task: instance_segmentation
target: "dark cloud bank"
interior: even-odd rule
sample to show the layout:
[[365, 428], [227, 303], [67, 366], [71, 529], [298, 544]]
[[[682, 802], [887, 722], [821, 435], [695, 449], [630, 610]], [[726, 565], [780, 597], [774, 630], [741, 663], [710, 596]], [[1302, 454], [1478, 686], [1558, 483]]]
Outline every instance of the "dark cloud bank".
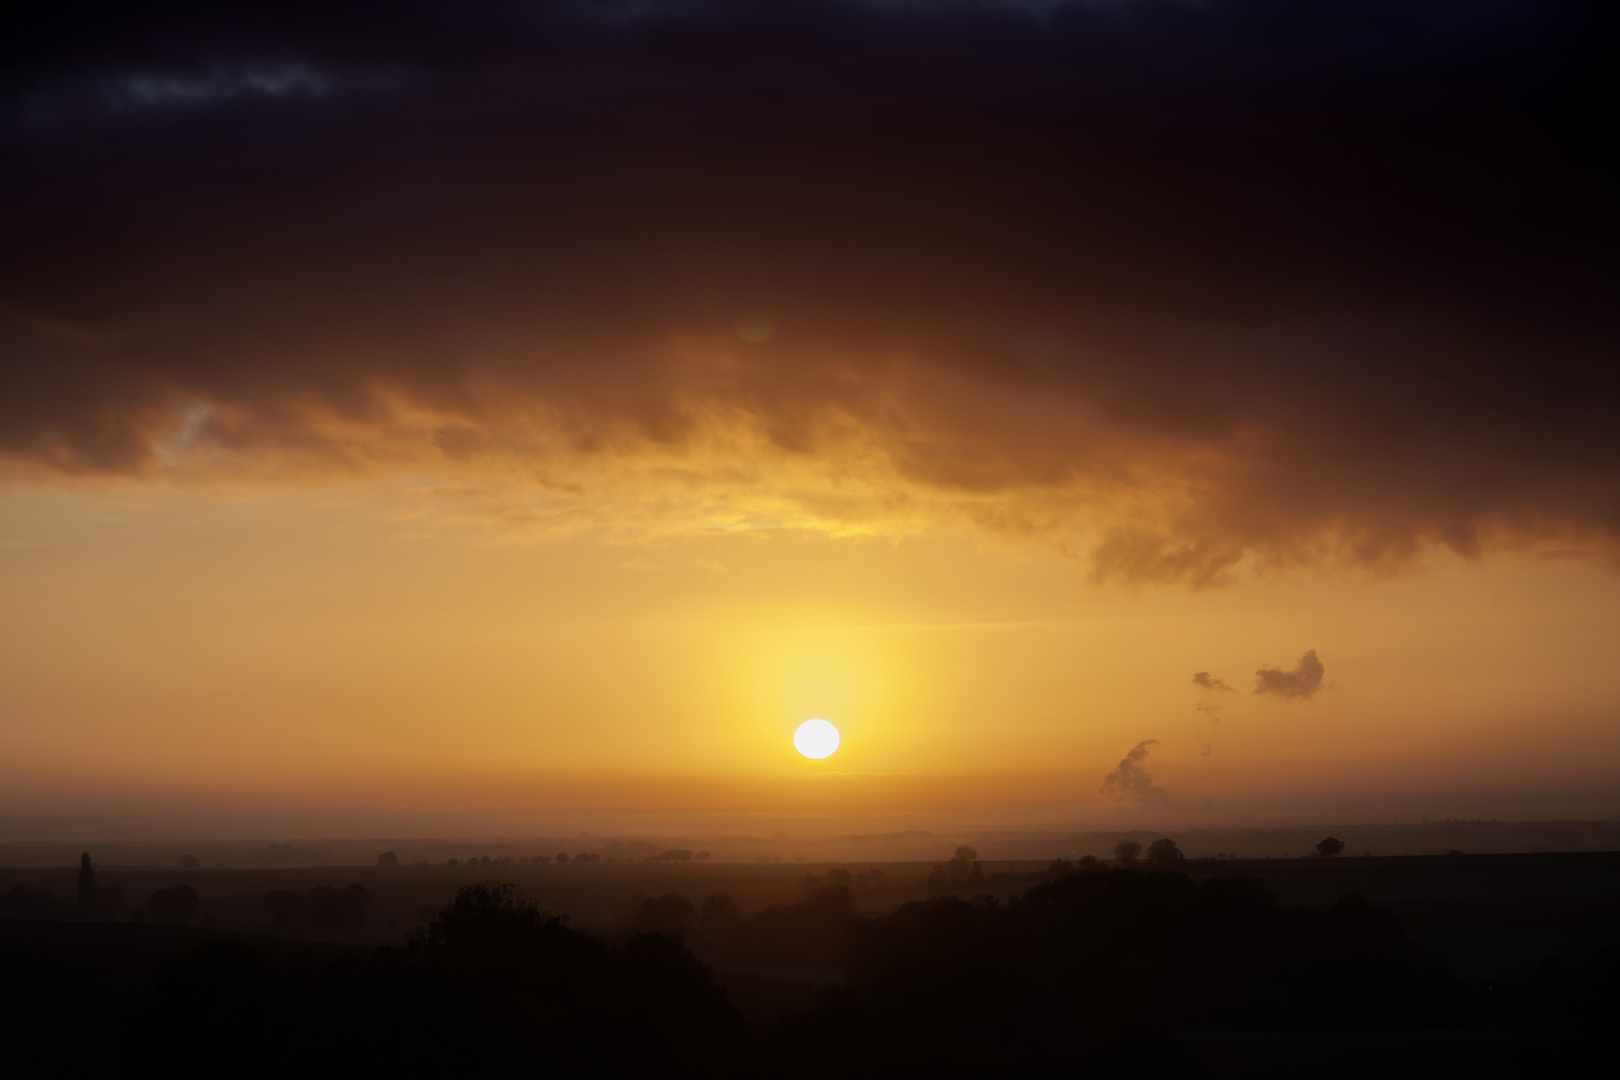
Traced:
[[[514, 432], [544, 428], [580, 455], [616, 448], [679, 455], [717, 412], [748, 417], [784, 455], [835, 455], [850, 431], [862, 432], [913, 489], [1012, 499], [996, 526], [1035, 528], [1012, 504], [1027, 493], [1168, 491], [1154, 517], [1118, 521], [1087, 553], [1100, 577], [1213, 581], [1241, 559], [1396, 563], [1433, 541], [1470, 555], [1498, 535], [1613, 545], [1620, 528], [1620, 399], [1612, 373], [1616, 340], [1611, 7], [1601, 4], [1259, 0], [1037, 4], [784, 3], [21, 6], [4, 28], [0, 272], [0, 454], [13, 470], [140, 474], [160, 467], [176, 430], [238, 457], [288, 449], [353, 468], [362, 456], [311, 418], [410, 440], [448, 463], [523, 445]], [[760, 311], [780, 329], [757, 345], [730, 332], [739, 314]], [[434, 418], [412, 429], [403, 408]]]

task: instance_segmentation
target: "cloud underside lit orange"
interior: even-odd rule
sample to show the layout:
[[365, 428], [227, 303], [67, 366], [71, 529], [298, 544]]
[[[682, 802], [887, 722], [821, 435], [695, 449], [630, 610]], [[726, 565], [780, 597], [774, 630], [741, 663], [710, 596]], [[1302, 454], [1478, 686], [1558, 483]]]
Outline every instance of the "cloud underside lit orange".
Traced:
[[[751, 346], [710, 325], [645, 335], [577, 334], [560, 345], [540, 328], [490, 330], [458, 349], [467, 358], [440, 371], [408, 348], [323, 339], [244, 342], [227, 335], [210, 348], [259, 350], [258, 364], [217, 379], [139, 371], [126, 383], [110, 373], [96, 394], [122, 396], [12, 426], [4, 469], [14, 486], [105, 476], [178, 484], [317, 485], [369, 477], [407, 488], [423, 524], [471, 523], [508, 542], [591, 531], [630, 543], [717, 531], [808, 530], [834, 535], [905, 535], [932, 528], [966, 528], [1054, 547], [1088, 563], [1097, 580], [1221, 582], [1237, 569], [1354, 564], [1396, 570], [1438, 546], [1473, 558], [1488, 546], [1539, 544], [1613, 558], [1612, 475], [1536, 424], [1489, 414], [1496, 402], [1456, 402], [1467, 387], [1435, 385], [1390, 402], [1379, 385], [1332, 385], [1266, 386], [1270, 371], [1326, 366], [1325, 354], [1354, 368], [1354, 348], [1321, 329], [1253, 327], [1218, 348], [1187, 332], [1126, 344], [1092, 341], [1080, 327], [1035, 343], [997, 340], [982, 326], [825, 333], [807, 310], [769, 342]], [[53, 340], [53, 348], [95, 359], [100, 345]]]

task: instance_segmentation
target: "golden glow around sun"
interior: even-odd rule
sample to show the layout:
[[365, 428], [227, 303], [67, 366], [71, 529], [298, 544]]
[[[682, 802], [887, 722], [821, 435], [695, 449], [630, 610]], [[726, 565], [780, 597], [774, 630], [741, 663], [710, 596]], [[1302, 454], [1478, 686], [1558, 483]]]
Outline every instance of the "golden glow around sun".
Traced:
[[820, 759], [830, 756], [838, 747], [840, 739], [839, 733], [835, 726], [823, 719], [810, 719], [801, 724], [796, 730], [794, 736], [794, 744], [798, 751], [807, 758]]

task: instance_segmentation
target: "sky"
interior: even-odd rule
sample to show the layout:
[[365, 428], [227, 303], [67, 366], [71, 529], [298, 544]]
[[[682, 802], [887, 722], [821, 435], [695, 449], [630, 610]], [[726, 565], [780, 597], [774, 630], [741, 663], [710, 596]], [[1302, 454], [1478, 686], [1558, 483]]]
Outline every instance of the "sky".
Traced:
[[[0, 36], [0, 835], [23, 838], [78, 820], [131, 839], [158, 820], [338, 831], [477, 816], [528, 825], [865, 831], [935, 825], [1208, 823], [1620, 815], [1620, 482], [1611, 13], [1595, 3], [1264, 1], [692, 2], [226, 5], [19, 4]], [[794, 752], [793, 728], [815, 716], [839, 726], [840, 750], [818, 762]]]

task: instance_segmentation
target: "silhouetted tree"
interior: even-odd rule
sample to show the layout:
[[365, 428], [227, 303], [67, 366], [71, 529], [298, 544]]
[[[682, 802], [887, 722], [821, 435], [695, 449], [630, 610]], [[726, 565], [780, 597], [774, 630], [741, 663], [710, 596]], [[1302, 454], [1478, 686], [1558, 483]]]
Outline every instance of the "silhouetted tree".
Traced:
[[1139, 842], [1129, 839], [1121, 839], [1114, 847], [1114, 857], [1120, 865], [1129, 865], [1137, 860], [1142, 855], [1142, 847]]
[[194, 921], [200, 909], [200, 901], [196, 893], [189, 885], [181, 884], [168, 888], [156, 890], [148, 899], [145, 912], [152, 921], [160, 924], [186, 926]]
[[305, 894], [289, 891], [271, 891], [264, 894], [263, 903], [272, 926], [279, 928], [289, 928], [299, 923], [304, 916], [307, 906]]
[[178, 859], [177, 862], [180, 867], [187, 869], [197, 869], [200, 865], [200, 861], [196, 856], [188, 854], [181, 854]]
[[696, 852], [693, 857], [695, 861], [700, 863], [705, 862], [712, 856], [707, 850], [701, 850]]
[[978, 861], [978, 854], [975, 849], [964, 845], [956, 849], [951, 860], [944, 864], [935, 865], [930, 872], [929, 887], [940, 888], [976, 884], [982, 879], [982, 869]]
[[667, 892], [661, 896], [645, 900], [640, 907], [634, 921], [636, 932], [684, 935], [697, 917], [697, 910], [688, 898], [672, 892]]
[[377, 856], [377, 866], [394, 867], [398, 865], [398, 857], [396, 852], [392, 851], [386, 851]]
[[944, 896], [904, 905], [886, 917], [854, 922], [846, 982], [823, 996], [812, 1013], [787, 1020], [775, 1034], [772, 1059], [786, 1063], [780, 1076], [823, 1077], [856, 1060], [866, 1076], [1054, 1076], [1083, 1046], [1089, 1072], [1137, 1077], [1190, 1075], [1178, 1059], [1172, 1032], [1178, 1027], [1292, 1030], [1442, 1022], [1445, 994], [1429, 988], [1394, 918], [1350, 897], [1330, 910], [1278, 908], [1260, 882], [1217, 875], [1197, 884], [1181, 873], [1142, 873], [1130, 869], [1074, 873], [1043, 883], [1008, 901]]
[[688, 849], [672, 849], [647, 857], [648, 862], [677, 862], [682, 863], [690, 861], [693, 857], [693, 852]]
[[728, 933], [736, 929], [741, 917], [740, 907], [734, 897], [725, 891], [711, 894], [704, 899], [699, 918], [699, 926], [705, 933]]
[[556, 857], [556, 861], [558, 865], [566, 865], [569, 861], [569, 856], [565, 853], [559, 853]]
[[444, 1067], [465, 1068], [466, 1060], [532, 1071], [536, 1057], [544, 1055], [548, 1073], [563, 1076], [730, 1075], [725, 1063], [745, 1045], [746, 1029], [705, 967], [673, 935], [637, 934], [616, 949], [568, 927], [567, 922], [514, 895], [511, 886], [465, 886], [451, 903], [402, 950], [389, 950], [377, 958], [380, 972], [391, 971], [402, 992], [394, 999], [415, 1016], [405, 1019], [439, 1035], [437, 1041], [449, 1051]]
[[77, 901], [81, 910], [87, 914], [92, 914], [96, 906], [98, 890], [91, 863], [91, 856], [83, 852], [76, 882]]
[[1183, 868], [1186, 858], [1174, 841], [1168, 838], [1162, 838], [1152, 842], [1149, 846], [1146, 854], [1148, 862], [1155, 868], [1163, 870], [1173, 870]]
[[1316, 850], [1321, 857], [1333, 857], [1341, 854], [1345, 846], [1344, 842], [1331, 836], [1324, 839], [1316, 845]]
[[328, 885], [318, 886], [308, 892], [306, 902], [311, 924], [317, 928], [330, 929], [355, 929], [364, 927], [371, 903], [369, 891], [361, 884], [353, 883], [340, 890]]

